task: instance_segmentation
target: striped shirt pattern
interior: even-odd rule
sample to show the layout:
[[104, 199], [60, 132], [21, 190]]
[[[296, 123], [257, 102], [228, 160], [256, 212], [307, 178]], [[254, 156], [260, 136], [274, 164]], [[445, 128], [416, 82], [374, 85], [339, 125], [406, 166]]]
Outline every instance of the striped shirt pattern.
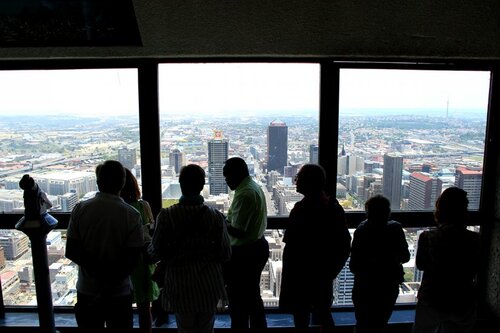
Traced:
[[230, 243], [226, 228], [224, 215], [218, 211], [202, 204], [196, 205], [189, 205], [177, 204], [165, 209], [162, 209], [157, 219], [156, 227], [151, 246], [153, 255], [166, 262], [165, 291], [164, 307], [170, 311], [183, 313], [204, 312], [211, 312], [216, 310], [218, 304], [227, 305], [227, 297], [222, 272], [222, 263], [230, 259], [231, 253]]

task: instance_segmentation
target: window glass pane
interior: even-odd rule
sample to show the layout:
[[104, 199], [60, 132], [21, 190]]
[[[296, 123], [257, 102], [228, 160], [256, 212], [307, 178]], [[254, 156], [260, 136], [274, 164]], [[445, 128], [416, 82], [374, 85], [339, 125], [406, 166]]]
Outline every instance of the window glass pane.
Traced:
[[[95, 166], [107, 159], [117, 159], [133, 171], [141, 184], [141, 168], [139, 144], [137, 69], [87, 69], [73, 70], [0, 71], [0, 213], [24, 213], [23, 192], [19, 187], [19, 181], [24, 174], [30, 174], [53, 203], [49, 212], [70, 212], [77, 202], [93, 196], [97, 189], [95, 173]], [[36, 299], [30, 251], [27, 236], [15, 230], [5, 230], [0, 233], [5, 261], [0, 253], [0, 272], [6, 305], [33, 305]], [[76, 279], [76, 266], [64, 257], [65, 243], [65, 230], [49, 232], [47, 243], [54, 305], [73, 305]]]
[[238, 156], [246, 160], [252, 176], [262, 187], [268, 199], [268, 215], [287, 215], [295, 202], [302, 198], [295, 190], [294, 177], [300, 166], [311, 161], [317, 163], [319, 100], [319, 64], [268, 64], [262, 63], [250, 64], [226, 63], [222, 64], [160, 64], [159, 69], [159, 85], [161, 125], [162, 187], [163, 207], [169, 206], [177, 201], [181, 194], [177, 176], [181, 166], [192, 163], [200, 165], [207, 173], [206, 185], [203, 193], [206, 203], [216, 207], [226, 214], [230, 204], [231, 194], [222, 175], [222, 168], [227, 158]]
[[[7, 230], [0, 230], [0, 273], [4, 303], [7, 306], [16, 306], [20, 305], [37, 306], [32, 255], [29, 238], [23, 232], [11, 229]], [[75, 304], [76, 300], [76, 284], [78, 273], [77, 265], [64, 257], [65, 249], [65, 240], [66, 230], [53, 230], [47, 234], [47, 255], [49, 267], [49, 272], [54, 306], [71, 306]]]
[[17, 184], [24, 173], [29, 173], [46, 193], [53, 204], [52, 211], [69, 212], [77, 202], [96, 191], [95, 166], [107, 159], [118, 159], [127, 167], [133, 169], [140, 180], [140, 160], [139, 141], [137, 69], [87, 69], [74, 70], [0, 71], [0, 212], [23, 212], [22, 192]]
[[347, 210], [362, 210], [365, 200], [376, 194], [382, 194], [391, 200], [392, 210], [432, 210], [436, 199], [443, 190], [451, 186], [458, 186], [468, 192], [469, 210], [479, 209], [484, 152], [484, 146], [490, 76], [490, 72], [409, 70], [355, 69], [340, 69], [340, 98], [337, 197]]

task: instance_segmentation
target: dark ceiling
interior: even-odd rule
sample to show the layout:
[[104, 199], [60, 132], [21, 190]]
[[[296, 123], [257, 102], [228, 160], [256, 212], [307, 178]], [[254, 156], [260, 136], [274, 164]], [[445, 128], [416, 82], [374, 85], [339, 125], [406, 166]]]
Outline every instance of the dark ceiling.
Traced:
[[40, 47], [49, 46], [56, 47], [79, 46], [106, 46], [141, 45], [141, 40], [133, 7], [132, 0], [3, 0], [0, 4], [0, 47]]

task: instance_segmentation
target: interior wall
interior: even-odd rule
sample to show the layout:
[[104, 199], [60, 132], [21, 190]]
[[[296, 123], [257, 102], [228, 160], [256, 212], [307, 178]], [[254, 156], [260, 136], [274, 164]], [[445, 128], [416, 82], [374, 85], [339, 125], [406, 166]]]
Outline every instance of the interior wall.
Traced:
[[211, 0], [134, 0], [135, 11], [143, 43], [140, 47], [58, 47], [32, 48], [0, 48], [0, 59], [38, 58], [125, 57], [201, 57], [224, 56], [327, 56], [343, 57], [441, 58], [500, 59], [500, 3], [495, 0], [476, 1], [472, 0], [449, 1], [421, 0], [417, 1], [373, 0], [247, 0], [233, 1]]

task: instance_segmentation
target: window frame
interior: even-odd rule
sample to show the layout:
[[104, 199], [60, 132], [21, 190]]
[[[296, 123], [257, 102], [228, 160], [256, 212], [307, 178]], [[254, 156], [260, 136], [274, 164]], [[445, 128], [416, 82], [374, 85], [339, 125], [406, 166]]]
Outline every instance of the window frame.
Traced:
[[[337, 158], [336, 154], [324, 154], [338, 146], [339, 98], [339, 87], [340, 69], [353, 68], [378, 69], [446, 70], [473, 70], [490, 71], [491, 76], [486, 127], [485, 147], [483, 165], [483, 181], [479, 211], [471, 211], [471, 225], [480, 225], [483, 243], [482, 251], [485, 265], [490, 241], [488, 235], [492, 229], [491, 223], [495, 220], [494, 210], [496, 206], [496, 178], [497, 158], [500, 154], [500, 133], [494, 129], [500, 125], [500, 99], [500, 81], [495, 79], [500, 73], [500, 62], [488, 60], [463, 60], [443, 61], [438, 59], [362, 58], [357, 59], [326, 57], [234, 57], [206, 58], [122, 58], [86, 59], [0, 60], [0, 70], [43, 70], [76, 69], [133, 68], [138, 70], [140, 145], [142, 159], [143, 197], [150, 202], [155, 217], [161, 208], [160, 124], [158, 86], [158, 65], [164, 63], [314, 63], [320, 65], [319, 150], [319, 163], [325, 168], [329, 181], [327, 188], [330, 193], [335, 193]], [[434, 225], [432, 211], [402, 211], [392, 213], [393, 218], [401, 222], [406, 227], [428, 227]], [[13, 229], [22, 214], [0, 214], [0, 222], [3, 229]], [[285, 229], [289, 217], [268, 217], [268, 229]], [[346, 212], [348, 228], [355, 228], [364, 218], [364, 212]], [[70, 213], [53, 214], [59, 221], [58, 229], [67, 229]], [[38, 308], [27, 306], [6, 307], [13, 312], [29, 311], [34, 313]], [[72, 307], [58, 306], [55, 312], [73, 312]], [[336, 311], [351, 311], [353, 307], [335, 306]], [[0, 302], [0, 316], [5, 313], [6, 308], [1, 297]], [[480, 288], [485, 285], [484, 278], [479, 277]], [[399, 309], [413, 307], [406, 305], [397, 305]], [[267, 312], [276, 312], [276, 309], [268, 309]]]

